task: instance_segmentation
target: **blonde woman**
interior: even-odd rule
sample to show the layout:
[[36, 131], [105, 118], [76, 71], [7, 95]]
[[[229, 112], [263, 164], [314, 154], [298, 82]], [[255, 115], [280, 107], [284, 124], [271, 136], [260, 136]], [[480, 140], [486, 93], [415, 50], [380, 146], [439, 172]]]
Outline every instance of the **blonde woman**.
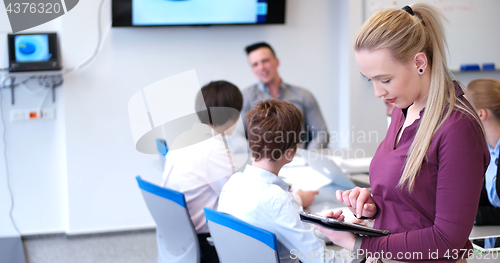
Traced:
[[[335, 243], [359, 254], [381, 258], [383, 262], [394, 260], [407, 262], [418, 260], [444, 262], [456, 262], [472, 253], [472, 247], [468, 238], [473, 225], [482, 184], [482, 179], [489, 162], [489, 155], [480, 121], [469, 102], [465, 99], [463, 90], [448, 71], [445, 54], [446, 44], [442, 21], [444, 17], [438, 10], [427, 4], [416, 3], [401, 9], [387, 9], [374, 14], [359, 30], [355, 39], [355, 58], [361, 73], [374, 85], [375, 95], [396, 106], [386, 137], [378, 148], [370, 166], [371, 194], [367, 189], [359, 188], [337, 193], [337, 199], [350, 208], [357, 217], [375, 218], [374, 228], [389, 230], [392, 234], [382, 237], [357, 237], [350, 233], [319, 229]], [[338, 214], [331, 213], [327, 216], [343, 218]]]
[[500, 169], [498, 169], [498, 162], [500, 146], [500, 81], [495, 79], [485, 78], [471, 81], [468, 86], [466, 92], [467, 97], [472, 103], [484, 127], [490, 155], [490, 162], [487, 170], [485, 174], [485, 182], [482, 189], [481, 196], [475, 222], [478, 225], [500, 225], [500, 178], [499, 180]]

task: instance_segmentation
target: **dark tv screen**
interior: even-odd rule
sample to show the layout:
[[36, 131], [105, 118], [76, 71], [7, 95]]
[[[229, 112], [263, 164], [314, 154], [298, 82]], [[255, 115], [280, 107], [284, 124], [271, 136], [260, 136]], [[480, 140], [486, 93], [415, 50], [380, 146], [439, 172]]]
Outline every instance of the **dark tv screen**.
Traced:
[[147, 26], [170, 26], [193, 25], [213, 25], [258, 24], [285, 24], [285, 0], [112, 0], [112, 23], [113, 27]]

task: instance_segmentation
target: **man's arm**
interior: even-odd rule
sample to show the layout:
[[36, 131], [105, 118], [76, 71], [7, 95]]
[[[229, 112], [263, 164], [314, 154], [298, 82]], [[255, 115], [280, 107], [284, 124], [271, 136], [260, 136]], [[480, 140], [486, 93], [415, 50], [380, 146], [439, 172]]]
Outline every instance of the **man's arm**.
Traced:
[[309, 132], [309, 138], [312, 138], [308, 143], [307, 148], [308, 150], [315, 149], [319, 149], [328, 148], [329, 138], [328, 130], [318, 104], [313, 94], [308, 91], [307, 90], [304, 97], [305, 109], [304, 116], [304, 120]]

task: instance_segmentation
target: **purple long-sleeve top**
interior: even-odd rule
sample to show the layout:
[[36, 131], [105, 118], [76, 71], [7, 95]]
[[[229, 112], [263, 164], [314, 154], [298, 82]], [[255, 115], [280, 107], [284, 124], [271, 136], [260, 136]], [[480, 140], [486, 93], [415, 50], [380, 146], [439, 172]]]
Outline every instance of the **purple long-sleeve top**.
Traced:
[[[384, 237], [363, 237], [360, 249], [366, 252], [390, 252], [394, 260], [409, 261], [415, 259], [426, 260], [438, 258], [435, 262], [454, 262], [462, 258], [463, 249], [471, 249], [472, 246], [468, 238], [474, 222], [484, 175], [489, 162], [489, 154], [481, 127], [473, 117], [455, 109], [434, 135], [419, 173], [416, 178], [414, 188], [411, 194], [406, 190], [397, 186], [404, 168], [407, 154], [419, 126], [420, 118], [404, 130], [399, 141], [395, 146], [397, 136], [405, 121], [404, 110], [396, 108], [392, 114], [392, 121], [385, 138], [379, 146], [370, 166], [370, 181], [373, 197], [378, 209], [375, 219], [374, 228], [389, 230], [392, 234]], [[469, 102], [464, 98], [462, 88], [455, 82], [457, 99], [462, 100], [470, 107]], [[411, 259], [399, 253], [404, 258], [397, 258], [399, 252], [411, 252]], [[425, 109], [420, 112], [420, 117], [424, 113]]]

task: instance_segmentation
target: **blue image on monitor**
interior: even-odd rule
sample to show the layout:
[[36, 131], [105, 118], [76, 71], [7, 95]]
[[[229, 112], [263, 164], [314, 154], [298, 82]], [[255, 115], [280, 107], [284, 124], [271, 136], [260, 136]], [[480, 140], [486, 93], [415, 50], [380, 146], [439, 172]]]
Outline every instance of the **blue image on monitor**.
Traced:
[[132, 25], [137, 26], [162, 25], [186, 25], [209, 24], [250, 24], [257, 23], [257, 16], [258, 4], [257, 0], [191, 0], [187, 1], [171, 0], [132, 0]]
[[53, 56], [49, 51], [49, 46], [48, 35], [21, 35], [15, 37], [15, 52], [16, 62], [40, 62], [47, 61]]

